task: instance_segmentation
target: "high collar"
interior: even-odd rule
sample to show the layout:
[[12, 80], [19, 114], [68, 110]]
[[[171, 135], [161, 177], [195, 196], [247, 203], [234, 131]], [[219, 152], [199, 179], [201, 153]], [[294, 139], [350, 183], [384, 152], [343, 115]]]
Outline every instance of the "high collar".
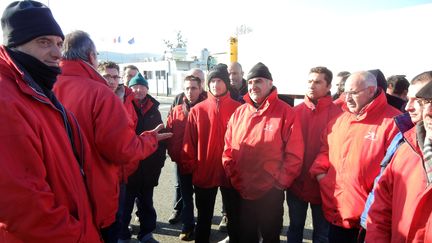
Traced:
[[405, 113], [398, 115], [394, 117], [394, 120], [399, 130], [403, 133], [409, 130], [416, 125], [411, 121], [411, 118], [408, 112], [405, 112]]
[[[378, 94], [374, 99], [363, 107], [359, 114], [350, 113], [354, 116], [356, 116], [356, 120], [359, 121], [372, 118], [372, 119], [377, 116], [380, 116], [385, 109], [388, 104], [387, 101], [386, 97], [384, 92], [379, 89]], [[343, 107], [343, 108], [345, 112], [349, 112], [346, 103]]]
[[271, 91], [264, 101], [261, 104], [257, 109], [255, 106], [255, 104], [251, 99], [249, 95], [250, 94], [247, 94], [243, 97], [246, 103], [250, 105], [256, 110], [266, 110], [277, 98], [278, 100], [277, 92], [277, 88], [274, 86], [273, 86]]
[[207, 93], [207, 99], [208, 99], [215, 102], [217, 101], [220, 102], [224, 102], [226, 100], [231, 99], [230, 94], [230, 93], [228, 90], [224, 95], [220, 96], [217, 97], [213, 95], [209, 90]]
[[425, 135], [425, 130], [423, 126], [423, 122], [421, 121], [414, 126], [410, 129], [404, 132], [403, 135], [404, 139], [417, 154], [422, 155], [422, 151]]
[[305, 94], [304, 101], [304, 102], [307, 107], [312, 110], [318, 110], [318, 111], [322, 110], [326, 108], [331, 104], [333, 103], [332, 97], [329, 95], [319, 98], [317, 104], [314, 104], [311, 99], [307, 96]]
[[31, 77], [26, 71], [23, 70], [19, 64], [15, 63], [6, 50], [4, 46], [0, 46], [0, 58], [5, 62], [7, 66], [0, 64], [0, 72], [2, 72], [2, 75], [12, 76], [11, 79], [15, 80], [16, 84], [23, 93], [36, 97], [40, 100], [44, 101], [46, 103], [51, 104], [50, 100], [45, 94], [42, 89]]
[[105, 79], [88, 63], [81, 60], [63, 60], [60, 62], [60, 66], [62, 70], [62, 75], [67, 76], [77, 76], [84, 77], [88, 78], [105, 85], [108, 86], [108, 85]]

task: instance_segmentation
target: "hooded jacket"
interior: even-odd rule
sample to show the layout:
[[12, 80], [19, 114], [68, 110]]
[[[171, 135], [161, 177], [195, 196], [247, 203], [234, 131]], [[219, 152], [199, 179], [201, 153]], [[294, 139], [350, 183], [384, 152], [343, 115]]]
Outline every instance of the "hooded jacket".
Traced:
[[[426, 205], [420, 204], [424, 199], [423, 197], [428, 190], [427, 176], [423, 164], [423, 154], [417, 139], [416, 131], [421, 133], [422, 138], [419, 140], [424, 140], [425, 132], [421, 122], [417, 126], [412, 128], [403, 134], [405, 141], [394, 154], [393, 159], [384, 171], [375, 189], [375, 199], [369, 211], [367, 226], [366, 242], [413, 242], [424, 241], [419, 240], [418, 235], [408, 240], [409, 231], [413, 231], [414, 227], [418, 231], [424, 230], [425, 225], [418, 227], [415, 222], [427, 220], [432, 210], [432, 204]], [[429, 232], [429, 237], [432, 237], [432, 232]], [[422, 205], [418, 209], [416, 205]], [[410, 229], [410, 225], [413, 225], [413, 229]], [[415, 212], [420, 209], [421, 207], [421, 211]]]
[[119, 178], [119, 165], [131, 162], [136, 163], [133, 167], [137, 169], [138, 161], [147, 157], [158, 148], [156, 134], [148, 132], [144, 133], [140, 136], [136, 135], [124, 106], [120, 100], [108, 86], [102, 76], [88, 64], [80, 60], [63, 60], [60, 64], [62, 71], [53, 90], [62, 103], [75, 114], [90, 145], [89, 159], [84, 168], [87, 175], [87, 184], [93, 205], [94, 215], [98, 227], [103, 228], [109, 226], [114, 222], [118, 206]]
[[319, 182], [325, 218], [332, 224], [344, 228], [359, 228], [360, 218], [368, 194], [372, 189], [374, 180], [380, 169], [380, 164], [385, 154], [386, 149], [390, 144], [393, 138], [397, 134], [398, 130], [392, 118], [401, 113], [386, 103], [385, 94], [380, 90], [378, 96], [363, 108], [361, 114], [354, 114], [346, 111], [328, 124], [327, 129], [323, 134], [321, 149], [310, 170], [311, 175], [314, 179], [319, 174], [326, 174]]
[[302, 136], [304, 141], [305, 147], [303, 159], [303, 164], [300, 176], [296, 179], [289, 189], [292, 193], [302, 200], [308, 202], [315, 204], [321, 204], [321, 199], [319, 185], [316, 179], [310, 177], [309, 171], [312, 164], [320, 150], [321, 146], [321, 141], [320, 136], [326, 128], [329, 121], [342, 113], [342, 111], [338, 106], [334, 104], [330, 95], [318, 99], [316, 106], [306, 95], [304, 99], [304, 102], [294, 107], [296, 115], [300, 121], [302, 132]]
[[[84, 242], [101, 242], [99, 235], [92, 219], [91, 208], [80, 167], [87, 162], [82, 160], [82, 152], [87, 152], [84, 141], [80, 140], [78, 126], [71, 114], [54, 106], [28, 74], [21, 69], [10, 57], [4, 47], [0, 47], [0, 166], [0, 242]], [[75, 155], [65, 128], [66, 117], [71, 126], [73, 133], [73, 140], [79, 154], [79, 160]]]
[[232, 185], [240, 194], [243, 199], [254, 200], [259, 198], [273, 188], [283, 190], [289, 187], [297, 176], [300, 174], [302, 164], [304, 147], [300, 124], [292, 107], [277, 98], [277, 90], [274, 88], [264, 102], [256, 109], [248, 94], [244, 96], [245, 103], [236, 110], [229, 121], [225, 139], [225, 146], [222, 160], [225, 171]]
[[190, 110], [184, 134], [184, 143], [181, 156], [180, 171], [184, 174], [192, 173], [192, 181], [193, 185], [203, 188], [211, 188], [219, 186], [230, 187], [222, 166], [222, 154], [224, 146], [224, 138], [227, 127], [228, 121], [235, 110], [241, 103], [233, 100], [228, 91], [223, 97], [215, 97], [209, 91], [207, 99], [196, 105]]

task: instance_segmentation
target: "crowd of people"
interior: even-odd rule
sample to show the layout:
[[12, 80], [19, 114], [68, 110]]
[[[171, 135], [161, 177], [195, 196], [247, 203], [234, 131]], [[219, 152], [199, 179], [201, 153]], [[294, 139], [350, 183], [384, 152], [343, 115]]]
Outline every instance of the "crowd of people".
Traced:
[[312, 242], [432, 242], [432, 71], [421, 72], [409, 82], [402, 74], [386, 77], [379, 69], [353, 72], [341, 71], [335, 78], [337, 93], [331, 94], [333, 72], [325, 66], [312, 67], [305, 78], [307, 85], [303, 102], [293, 107], [280, 98], [269, 68], [259, 61], [245, 76], [240, 63], [218, 64], [209, 70], [192, 69], [183, 81], [184, 92], [176, 96], [164, 126], [158, 102], [149, 92], [149, 83], [136, 66], [128, 65], [121, 70], [118, 64], [110, 61], [98, 63], [96, 45], [85, 31], [73, 31], [65, 36], [48, 7], [36, 1], [16, 1], [7, 6], [1, 18], [4, 42], [0, 49], [0, 190], [0, 242], [88, 242], [125, 243], [131, 241], [130, 223], [135, 204], [139, 221], [138, 242], [157, 243], [153, 235], [158, 220], [152, 197], [168, 154], [175, 164], [176, 172], [175, 199], [169, 224], [182, 223], [179, 241], [209, 242], [216, 195], [221, 191], [223, 204], [223, 216], [220, 229], [226, 229], [227, 238], [220, 242], [243, 243], [280, 243], [285, 201], [288, 207], [289, 224], [286, 241], [292, 243], [302, 242], [307, 212], [311, 207], [313, 226]]

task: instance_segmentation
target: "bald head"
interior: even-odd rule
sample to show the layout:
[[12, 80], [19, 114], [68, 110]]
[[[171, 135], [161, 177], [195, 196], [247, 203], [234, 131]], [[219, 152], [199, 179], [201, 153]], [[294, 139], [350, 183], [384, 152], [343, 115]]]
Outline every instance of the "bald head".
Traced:
[[200, 69], [199, 68], [195, 68], [190, 71], [189, 75], [196, 77], [197, 77], [201, 80], [201, 84], [204, 88], [205, 80], [205, 76], [204, 72]]
[[372, 73], [365, 71], [360, 71], [362, 72], [357, 72], [350, 75], [346, 81], [345, 86], [346, 101], [348, 109], [352, 113], [357, 114], [361, 113], [362, 109], [374, 99], [375, 94], [377, 90], [377, 82], [376, 78]]
[[228, 70], [230, 79], [231, 86], [237, 89], [238, 90], [240, 90], [242, 83], [244, 73], [242, 69], [242, 66], [237, 62], [232, 62], [229, 66]]

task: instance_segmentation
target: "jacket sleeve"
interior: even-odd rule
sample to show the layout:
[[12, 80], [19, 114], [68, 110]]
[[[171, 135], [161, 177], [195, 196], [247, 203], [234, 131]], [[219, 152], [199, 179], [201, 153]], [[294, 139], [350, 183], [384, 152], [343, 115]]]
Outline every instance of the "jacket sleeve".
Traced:
[[222, 165], [228, 178], [230, 178], [232, 175], [233, 158], [232, 157], [232, 129], [233, 121], [235, 114], [235, 112], [231, 117], [228, 123], [227, 128], [225, 135], [225, 141], [224, 150], [222, 156]]
[[316, 179], [316, 176], [320, 174], [326, 174], [330, 168], [329, 153], [328, 134], [327, 129], [324, 129], [321, 135], [321, 146], [320, 151], [317, 155], [309, 171], [310, 174], [313, 179]]
[[[173, 134], [173, 137], [169, 138], [167, 141], [167, 151], [173, 162], [178, 161], [179, 161], [180, 156], [179, 146], [175, 144], [175, 138], [176, 134]], [[166, 130], [173, 133], [175, 132], [173, 129], [173, 125], [175, 117], [175, 110], [176, 109], [172, 108], [169, 113], [167, 119], [166, 126]], [[176, 149], [177, 147], [177, 151]]]
[[198, 156], [197, 145], [198, 147], [198, 131], [196, 114], [195, 109], [191, 109], [190, 114], [189, 112], [188, 119], [186, 125], [183, 141], [183, 146], [181, 154], [180, 171], [183, 174], [189, 174], [193, 172], [197, 164]]
[[127, 113], [124, 106], [116, 96], [112, 95], [104, 95], [106, 96], [97, 98], [101, 101], [95, 104], [93, 121], [94, 127], [94, 135], [96, 146], [101, 154], [112, 162], [121, 164], [131, 162], [135, 163], [134, 168], [136, 169], [138, 165], [138, 161], [146, 158], [156, 150], [158, 145], [156, 135], [155, 133], [148, 131], [144, 132], [137, 136], [134, 129], [130, 125]]
[[5, 230], [14, 235], [25, 242], [78, 242], [81, 236], [81, 222], [69, 213], [69, 210], [64, 206], [58, 203], [52, 190], [46, 179], [47, 175], [46, 166], [43, 159], [44, 155], [41, 148], [43, 145], [40, 138], [31, 130], [40, 128], [31, 128], [23, 122], [26, 118], [19, 116], [15, 110], [10, 109], [3, 104], [0, 110], [0, 124], [5, 124], [0, 127], [0, 209], [0, 234]]
[[368, 212], [366, 242], [390, 242], [392, 229], [391, 230], [392, 210], [393, 179], [393, 172], [392, 163], [391, 162], [387, 168], [384, 171], [378, 183], [375, 187], [374, 194], [375, 198]]
[[[304, 150], [304, 144], [300, 122], [297, 116], [294, 116], [294, 119], [292, 119], [291, 124], [284, 127], [282, 136], [285, 144], [284, 151], [281, 174], [279, 175], [278, 182], [282, 188], [288, 188], [296, 178], [300, 175], [303, 162]], [[295, 114], [293, 110], [291, 114]]]

